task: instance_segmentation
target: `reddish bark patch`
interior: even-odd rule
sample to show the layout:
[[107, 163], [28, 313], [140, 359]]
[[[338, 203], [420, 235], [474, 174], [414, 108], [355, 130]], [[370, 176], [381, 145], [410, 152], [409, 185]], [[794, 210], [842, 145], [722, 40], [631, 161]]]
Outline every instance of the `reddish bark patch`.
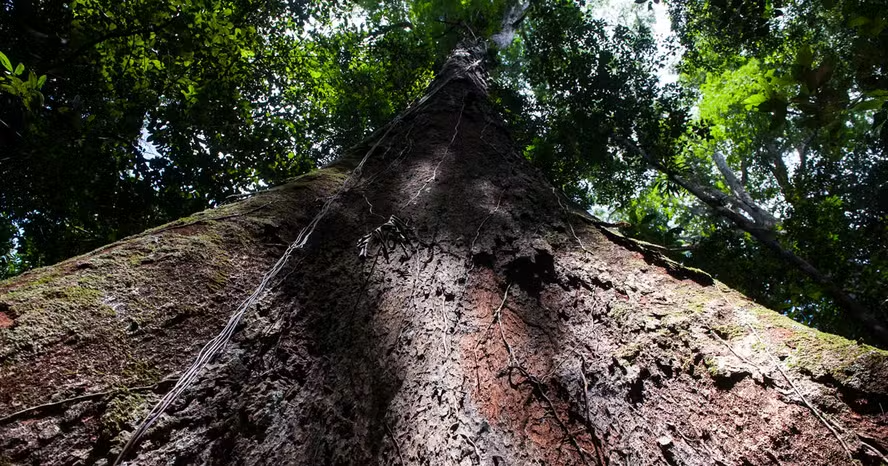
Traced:
[[0, 328], [9, 328], [13, 326], [14, 322], [11, 318], [8, 317], [5, 313], [1, 312], [0, 313]]
[[792, 330], [785, 328], [776, 327], [769, 329], [769, 335], [773, 341], [786, 344], [789, 346], [794, 347], [792, 343], [792, 338], [795, 334]]
[[584, 461], [573, 442], [583, 449], [582, 455], [590, 459], [595, 449], [583, 426], [573, 422], [567, 404], [558, 397], [556, 389], [546, 377], [553, 372], [554, 349], [545, 337], [535, 334], [536, 330], [521, 318], [520, 306], [527, 305], [515, 296], [521, 292], [513, 287], [504, 305], [502, 292], [493, 272], [483, 268], [472, 280], [475, 284], [467, 299], [474, 311], [472, 316], [479, 331], [465, 335], [460, 344], [464, 367], [474, 370], [474, 379], [466, 382], [478, 409], [483, 413], [489, 423], [515, 435], [521, 442], [529, 442], [554, 465]]

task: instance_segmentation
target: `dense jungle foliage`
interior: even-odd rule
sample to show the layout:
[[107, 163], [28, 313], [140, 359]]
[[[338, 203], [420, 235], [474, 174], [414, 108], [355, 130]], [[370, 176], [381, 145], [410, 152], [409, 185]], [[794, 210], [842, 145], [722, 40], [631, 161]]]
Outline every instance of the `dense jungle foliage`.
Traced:
[[[49, 264], [309, 171], [365, 137], [419, 97], [450, 50], [461, 39], [490, 37], [507, 22], [518, 29], [514, 38], [495, 36], [488, 55], [493, 97], [527, 158], [576, 201], [619, 225], [623, 233], [660, 245], [671, 258], [702, 269], [769, 306], [822, 329], [864, 338], [874, 322], [888, 322], [888, 105], [888, 8], [879, 0], [642, 0], [630, 4], [549, 0], [373, 1], [241, 0], [3, 0], [0, 15], [0, 278]], [[653, 30], [669, 18], [673, 32], [659, 36]]]

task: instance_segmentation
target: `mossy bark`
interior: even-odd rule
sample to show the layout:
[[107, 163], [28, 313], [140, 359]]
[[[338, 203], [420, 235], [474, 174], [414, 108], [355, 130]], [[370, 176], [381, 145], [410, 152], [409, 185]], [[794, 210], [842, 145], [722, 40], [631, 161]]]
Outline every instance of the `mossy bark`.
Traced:
[[[334, 193], [340, 195], [311, 237], [244, 320], [224, 353], [126, 456], [126, 464], [757, 464], [879, 464], [888, 447], [888, 353], [812, 330], [761, 307], [702, 274], [684, 270], [641, 246], [633, 247], [587, 221], [518, 155], [503, 125], [488, 103], [483, 75], [468, 55], [455, 57], [432, 87], [431, 95], [336, 165], [234, 204], [167, 225], [91, 253], [0, 284], [0, 416], [19, 412], [0, 421], [0, 464], [107, 464], [113, 460], [138, 422], [261, 279], [264, 272]], [[369, 152], [355, 185], [341, 193], [346, 175]], [[397, 228], [383, 227], [393, 216], [402, 221]]]

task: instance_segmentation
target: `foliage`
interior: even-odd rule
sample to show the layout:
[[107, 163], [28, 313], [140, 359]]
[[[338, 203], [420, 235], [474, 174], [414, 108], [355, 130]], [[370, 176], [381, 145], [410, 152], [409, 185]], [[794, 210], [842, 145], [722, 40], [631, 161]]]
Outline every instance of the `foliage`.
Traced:
[[[144, 0], [123, 3], [100, 0], [77, 0], [73, 2], [16, 3], [0, 12], [0, 38], [13, 60], [48, 77], [27, 80], [11, 94], [0, 94], [0, 145], [5, 155], [0, 158], [0, 208], [8, 245], [15, 244], [16, 263], [29, 267], [47, 264], [169, 220], [226, 201], [227, 197], [302, 174], [344, 147], [355, 143], [418, 95], [432, 76], [434, 47], [403, 28], [393, 28], [380, 35], [369, 30], [387, 19], [353, 25], [346, 6], [329, 2], [313, 5], [298, 1], [210, 0]], [[47, 95], [45, 101], [34, 97], [37, 90]], [[18, 80], [19, 72], [4, 79]]]
[[659, 63], [650, 59], [656, 46], [648, 31], [633, 31], [623, 26], [611, 28], [602, 21], [593, 20], [583, 8], [571, 2], [552, 2], [533, 3], [516, 56], [511, 58], [515, 63], [501, 70], [499, 92], [496, 97], [526, 148], [524, 155], [546, 172], [556, 185], [577, 200], [591, 201], [589, 186], [584, 186], [584, 179], [594, 179], [598, 202], [607, 203], [625, 201], [624, 193], [640, 182], [640, 174], [631, 168], [638, 165], [637, 161], [612, 157], [609, 138], [612, 133], [630, 133], [639, 117], [654, 115], [659, 109], [648, 104], [656, 98], [656, 79], [653, 73]]
[[32, 72], [28, 72], [26, 79], [22, 79], [25, 71], [25, 66], [21, 63], [14, 67], [6, 55], [0, 52], [0, 74], [0, 91], [20, 99], [25, 110], [32, 112], [37, 110], [45, 104], [45, 100], [43, 95], [40, 91], [46, 80], [45, 74], [39, 77]]
[[[783, 247], [810, 263], [883, 322], [887, 320], [885, 281], [888, 222], [884, 200], [886, 194], [884, 105], [888, 91], [888, 82], [882, 76], [888, 43], [886, 12], [873, 2], [851, 0], [836, 2], [705, 2], [690, 0], [671, 4], [675, 29], [687, 50], [680, 65], [682, 86], [697, 95], [687, 103], [693, 123], [674, 143], [679, 160], [692, 167], [695, 178], [730, 194], [722, 174], [714, 167], [712, 152], [721, 150], [753, 199], [781, 220], [774, 233]], [[685, 230], [697, 247], [683, 258], [774, 307], [819, 327], [854, 335], [861, 331], [823, 290], [794, 268], [782, 263], [747, 234], [734, 232], [735, 225], [709, 213], [701, 228]], [[684, 224], [687, 219], [672, 218], [670, 222]], [[641, 195], [634, 203], [646, 203]]]

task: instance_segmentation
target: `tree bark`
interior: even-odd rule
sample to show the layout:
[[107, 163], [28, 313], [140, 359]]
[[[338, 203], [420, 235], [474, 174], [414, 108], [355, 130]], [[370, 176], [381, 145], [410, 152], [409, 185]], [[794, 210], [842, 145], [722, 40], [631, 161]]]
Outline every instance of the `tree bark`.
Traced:
[[116, 458], [141, 420], [234, 311], [307, 224], [317, 226], [238, 325], [230, 344], [124, 456], [124, 464], [484, 464], [639, 464], [738, 465], [879, 464], [888, 447], [888, 353], [803, 327], [692, 271], [684, 270], [645, 249], [630, 250], [577, 218], [575, 212], [517, 152], [503, 124], [488, 102], [484, 75], [475, 49], [457, 51], [422, 100], [334, 165], [250, 198], [143, 234], [80, 257], [0, 283], [0, 464], [108, 464]]

